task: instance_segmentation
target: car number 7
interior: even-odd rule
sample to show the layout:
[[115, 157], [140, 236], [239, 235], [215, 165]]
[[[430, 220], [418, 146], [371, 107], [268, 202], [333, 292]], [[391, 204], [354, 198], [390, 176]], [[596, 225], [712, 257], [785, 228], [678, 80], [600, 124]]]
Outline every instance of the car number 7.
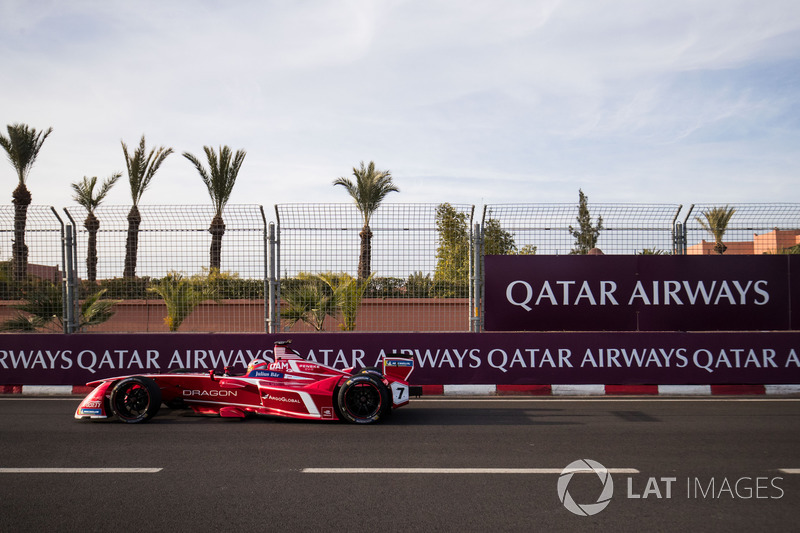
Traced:
[[394, 396], [395, 402], [400, 402], [408, 400], [408, 386], [398, 383], [392, 383], [391, 386]]

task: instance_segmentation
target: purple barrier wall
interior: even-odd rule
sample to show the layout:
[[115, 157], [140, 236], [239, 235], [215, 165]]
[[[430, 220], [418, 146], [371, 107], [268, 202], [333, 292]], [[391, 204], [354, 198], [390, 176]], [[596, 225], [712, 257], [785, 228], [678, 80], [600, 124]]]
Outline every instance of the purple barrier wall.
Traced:
[[340, 368], [375, 365], [385, 353], [403, 353], [413, 357], [417, 365], [410, 381], [414, 384], [780, 384], [800, 383], [800, 332], [677, 333], [673, 332], [587, 332], [579, 333], [401, 333], [226, 334], [146, 334], [0, 335], [0, 384], [45, 385], [78, 385], [109, 376], [164, 372], [182, 367], [205, 371], [226, 366], [241, 372], [253, 357], [271, 359], [274, 340], [293, 339], [292, 346], [304, 356]]
[[788, 255], [762, 255], [758, 256], [486, 256], [485, 329], [491, 331], [744, 331], [798, 329], [798, 318], [792, 316], [791, 309], [800, 309], [800, 262]]

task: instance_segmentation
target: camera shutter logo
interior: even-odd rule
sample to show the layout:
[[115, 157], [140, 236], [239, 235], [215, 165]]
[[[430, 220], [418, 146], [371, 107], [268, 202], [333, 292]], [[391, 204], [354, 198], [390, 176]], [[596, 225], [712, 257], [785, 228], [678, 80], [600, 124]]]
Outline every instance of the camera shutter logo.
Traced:
[[[569, 464], [561, 473], [557, 485], [558, 495], [560, 500], [567, 510], [577, 515], [586, 516], [591, 516], [600, 512], [607, 507], [610, 502], [613, 495], [613, 481], [609, 472], [603, 465], [595, 461], [588, 459], [580, 459]], [[580, 472], [594, 472], [599, 478], [603, 486], [602, 491], [595, 503], [581, 504], [576, 503], [568, 491], [568, 486], [574, 474]]]

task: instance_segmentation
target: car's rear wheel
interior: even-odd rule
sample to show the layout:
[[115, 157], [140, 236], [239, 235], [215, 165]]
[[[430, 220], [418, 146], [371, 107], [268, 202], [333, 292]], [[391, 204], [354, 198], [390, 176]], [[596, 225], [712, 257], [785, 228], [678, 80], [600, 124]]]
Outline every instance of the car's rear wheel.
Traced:
[[111, 409], [120, 421], [127, 423], [138, 423], [147, 421], [157, 413], [160, 407], [162, 400], [160, 388], [152, 379], [141, 376], [136, 376], [119, 381], [113, 388], [110, 399]]
[[349, 422], [365, 424], [377, 421], [382, 415], [391, 400], [387, 387], [368, 373], [355, 375], [347, 380], [340, 388], [338, 394], [338, 409], [343, 419]]

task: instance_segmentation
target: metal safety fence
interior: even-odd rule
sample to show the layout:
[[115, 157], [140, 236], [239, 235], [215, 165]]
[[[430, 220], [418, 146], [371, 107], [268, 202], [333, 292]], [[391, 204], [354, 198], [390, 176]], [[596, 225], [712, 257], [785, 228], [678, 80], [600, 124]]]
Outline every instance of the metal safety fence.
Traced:
[[675, 224], [682, 206], [675, 204], [599, 204], [587, 204], [586, 216], [581, 220], [580, 206], [576, 204], [512, 204], [486, 205], [483, 210], [482, 227], [507, 244], [499, 249], [500, 253], [534, 253], [540, 255], [586, 254], [592, 248], [605, 254], [672, 254], [675, 247]]
[[[27, 236], [30, 255], [28, 275], [24, 282], [15, 284], [17, 291], [5, 290], [2, 296], [0, 329], [8, 331], [120, 332], [215, 331], [265, 331], [266, 221], [261, 205], [231, 205], [223, 211], [224, 230], [217, 239], [208, 231], [215, 214], [212, 206], [173, 206], [139, 206], [136, 216], [131, 217], [131, 206], [100, 206], [91, 217], [83, 207], [68, 207], [59, 214], [54, 208], [30, 207]], [[63, 290], [55, 293], [53, 276], [45, 277], [38, 272], [57, 270], [63, 281]], [[64, 303], [64, 314], [48, 320], [52, 315], [47, 308], [55, 299]], [[40, 222], [30, 214], [52, 212], [50, 219]], [[5, 216], [0, 227], [5, 233], [10, 224]], [[218, 266], [211, 268], [215, 249]], [[63, 324], [63, 328], [53, 327], [54, 323]]]
[[[138, 207], [139, 217], [135, 247], [135, 268], [131, 276], [125, 273], [131, 226], [131, 206], [99, 206], [94, 213], [98, 223], [95, 229], [97, 256], [96, 277], [100, 279], [123, 278], [161, 278], [173, 271], [188, 276], [201, 275], [209, 271], [213, 238], [210, 228], [216, 210], [210, 205], [149, 205]], [[222, 212], [223, 227], [220, 243], [218, 271], [234, 278], [264, 280], [264, 238], [266, 227], [266, 218], [260, 205], [228, 205]], [[86, 258], [89, 254], [88, 247], [91, 235], [87, 210], [78, 206], [64, 208], [69, 220], [77, 229], [77, 248], [81, 259], [76, 266], [80, 279], [88, 279]]]
[[487, 204], [477, 216], [473, 205], [429, 204], [380, 204], [368, 221], [353, 203], [343, 204], [276, 204], [272, 223], [259, 205], [232, 205], [223, 210], [224, 232], [211, 232], [215, 212], [211, 206], [140, 206], [132, 218], [130, 206], [99, 206], [92, 217], [81, 207], [28, 206], [23, 231], [18, 210], [13, 206], [0, 206], [0, 330], [42, 332], [131, 332], [480, 331], [484, 254], [561, 255], [591, 253], [618, 254], [748, 254], [800, 253], [800, 204], [694, 204], [687, 209], [671, 204]]
[[682, 234], [685, 245], [685, 253], [691, 255], [701, 255], [716, 254], [721, 250], [725, 255], [750, 255], [792, 253], [800, 253], [800, 204], [765, 204], [743, 203], [741, 204], [693, 204], [686, 212], [678, 226]]
[[470, 262], [470, 238], [474, 208], [470, 205], [432, 204], [383, 204], [376, 208], [366, 224], [365, 217], [353, 203], [345, 204], [280, 204], [276, 206], [280, 245], [281, 300], [285, 303], [281, 312], [283, 329], [314, 331], [465, 331], [469, 330]]
[[61, 332], [67, 332], [66, 317], [69, 313], [65, 272], [68, 259], [65, 246], [67, 225], [61, 215], [51, 206], [31, 205], [21, 213], [15, 206], [0, 206], [0, 322], [0, 329]]

